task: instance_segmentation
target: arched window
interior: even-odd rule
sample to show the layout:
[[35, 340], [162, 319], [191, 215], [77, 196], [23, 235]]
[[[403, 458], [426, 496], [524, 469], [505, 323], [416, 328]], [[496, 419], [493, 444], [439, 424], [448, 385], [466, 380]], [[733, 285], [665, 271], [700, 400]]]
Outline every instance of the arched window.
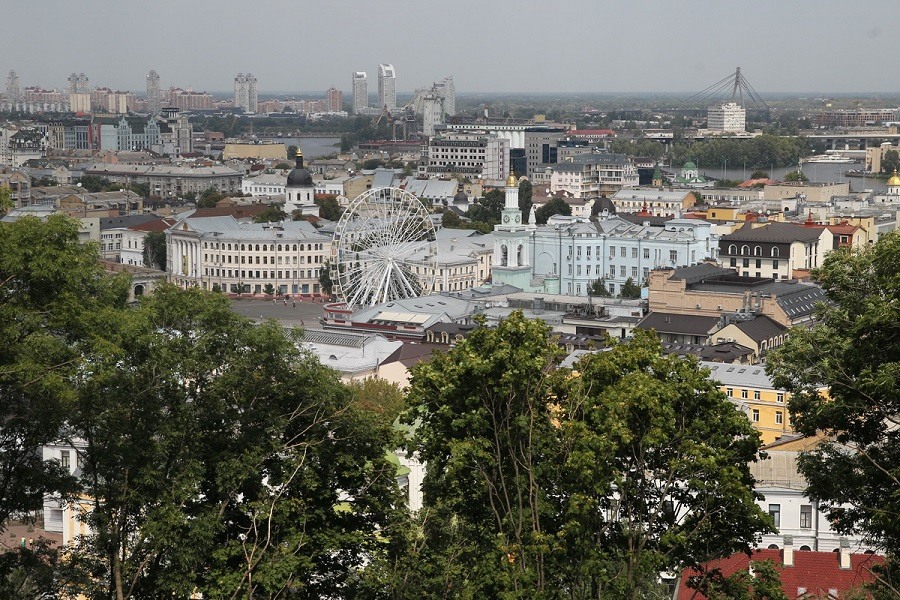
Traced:
[[802, 545], [799, 549], [801, 551], [811, 551], [811, 550], [810, 546], [806, 545]]
[[776, 247], [772, 247], [771, 252], [771, 256], [774, 257], [779, 257], [780, 253], [778, 248]]
[[241, 244], [240, 246], [240, 250], [243, 251], [245, 250], [245, 244]]
[[728, 253], [729, 255], [733, 255], [737, 254], [737, 248], [735, 244], [731, 244], [729, 247]]
[[762, 250], [760, 246], [755, 246], [754, 249], [754, 256], [761, 256], [762, 254]]
[[262, 251], [267, 251], [267, 246], [265, 243], [262, 247]]
[[525, 251], [523, 245], [519, 245], [517, 251], [517, 266], [523, 266], [525, 263]]
[[502, 245], [501, 248], [501, 265], [499, 265], [504, 267], [508, 265], [508, 249], [506, 245]]
[[773, 550], [777, 550], [779, 549], [777, 545], [778, 544], [770, 544], [768, 547], [768, 549]]
[[745, 245], [744, 244], [741, 248], [741, 255], [748, 255], [750, 254], [750, 250], [749, 246]]
[[260, 250], [260, 248], [259, 244], [256, 244], [255, 250], [258, 251]]
[[293, 251], [297, 251], [298, 248], [296, 243], [295, 245], [294, 243], [293, 247]]

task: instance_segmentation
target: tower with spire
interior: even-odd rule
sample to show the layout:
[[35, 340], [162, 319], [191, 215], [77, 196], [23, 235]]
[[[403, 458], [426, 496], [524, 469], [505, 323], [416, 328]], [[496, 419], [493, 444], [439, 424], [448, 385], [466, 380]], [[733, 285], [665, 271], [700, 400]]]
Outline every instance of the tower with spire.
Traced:
[[495, 246], [492, 267], [493, 284], [508, 284], [526, 290], [530, 288], [532, 274], [531, 261], [531, 233], [536, 225], [523, 223], [523, 216], [519, 206], [519, 183], [514, 173], [510, 172], [505, 188], [505, 203], [501, 215], [501, 222], [494, 227]]

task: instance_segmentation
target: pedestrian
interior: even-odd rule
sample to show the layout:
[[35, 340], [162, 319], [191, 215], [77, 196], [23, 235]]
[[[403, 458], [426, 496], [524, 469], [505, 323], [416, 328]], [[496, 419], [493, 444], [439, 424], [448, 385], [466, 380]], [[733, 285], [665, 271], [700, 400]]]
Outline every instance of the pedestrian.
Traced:
[[305, 323], [303, 319], [301, 319], [301, 326], [305, 326]]
[[296, 308], [296, 300], [292, 300], [292, 308]]
[[276, 305], [277, 303], [277, 298], [274, 298], [273, 296], [273, 305]]
[[287, 302], [286, 297], [283, 301], [285, 307], [287, 306]]

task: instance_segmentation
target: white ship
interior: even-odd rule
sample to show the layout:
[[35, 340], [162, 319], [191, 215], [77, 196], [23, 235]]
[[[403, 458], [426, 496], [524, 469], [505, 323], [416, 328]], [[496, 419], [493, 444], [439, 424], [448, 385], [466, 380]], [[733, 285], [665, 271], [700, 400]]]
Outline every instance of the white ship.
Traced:
[[840, 154], [825, 154], [808, 157], [804, 162], [811, 163], [847, 164], [858, 162], [856, 159]]

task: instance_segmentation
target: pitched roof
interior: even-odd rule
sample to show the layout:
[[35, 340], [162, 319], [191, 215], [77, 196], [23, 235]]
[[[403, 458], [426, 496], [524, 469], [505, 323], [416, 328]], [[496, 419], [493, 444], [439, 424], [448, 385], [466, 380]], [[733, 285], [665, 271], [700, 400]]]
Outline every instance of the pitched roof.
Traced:
[[709, 316], [687, 315], [654, 311], [649, 314], [635, 326], [639, 329], [654, 329], [659, 332], [664, 333], [695, 335], [708, 335], [709, 331], [718, 323], [719, 318], [715, 316]]
[[[874, 580], [870, 570], [872, 566], [884, 563], [884, 557], [872, 554], [851, 554], [851, 569], [840, 569], [838, 552], [795, 551], [793, 555], [794, 567], [783, 567], [783, 551], [773, 549], [757, 550], [750, 556], [742, 553], [738, 553], [727, 558], [706, 563], [708, 569], [719, 568], [724, 576], [728, 576], [739, 570], [747, 569], [751, 560], [756, 561], [772, 560], [780, 576], [782, 589], [788, 598], [836, 598], [843, 597], [845, 592], [862, 584]], [[685, 569], [682, 573], [676, 599], [681, 600], [691, 599], [706, 600], [705, 596], [687, 587], [688, 578], [698, 574], [694, 569]]]
[[773, 337], [781, 335], [789, 329], [765, 315], [757, 315], [752, 319], [735, 322], [735, 326], [745, 334], [758, 343]]
[[741, 228], [730, 234], [721, 237], [721, 242], [756, 242], [779, 243], [792, 243], [796, 241], [807, 242], [817, 240], [821, 235], [823, 229], [815, 228], [810, 228], [791, 223], [771, 222], [764, 226], [754, 228], [751, 223], [747, 223]]

